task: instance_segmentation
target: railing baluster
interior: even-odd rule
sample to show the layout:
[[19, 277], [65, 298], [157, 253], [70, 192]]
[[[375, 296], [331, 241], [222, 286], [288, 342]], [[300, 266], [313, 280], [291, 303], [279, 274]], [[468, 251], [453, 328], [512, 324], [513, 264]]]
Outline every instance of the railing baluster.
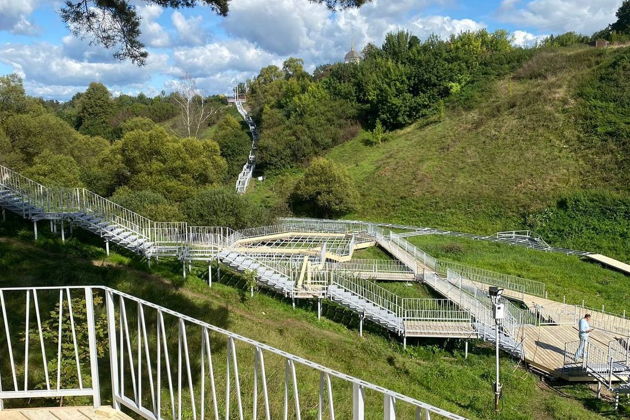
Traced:
[[[59, 291], [59, 297], [58, 332], [57, 370], [56, 386], [57, 390], [61, 390], [61, 359], [62, 355], [61, 351], [62, 347], [62, 325], [63, 317], [62, 319], [63, 309], [63, 291], [61, 288]], [[26, 375], [25, 378], [25, 390], [27, 389], [26, 382]], [[28, 353], [25, 354], [28, 355]]]
[[29, 338], [30, 308], [30, 292], [28, 289], [26, 292], [26, 315], [25, 338], [25, 345], [24, 349], [25, 361], [24, 386], [24, 391], [28, 391], [28, 381], [29, 371], [28, 367], [29, 363]]
[[42, 356], [42, 362], [45, 376], [46, 388], [48, 390], [50, 390], [50, 383], [46, 355], [42, 327], [40, 315], [37, 295], [37, 291], [33, 289], [33, 301], [35, 308], [36, 318], [39, 336], [40, 340], [40, 344]]

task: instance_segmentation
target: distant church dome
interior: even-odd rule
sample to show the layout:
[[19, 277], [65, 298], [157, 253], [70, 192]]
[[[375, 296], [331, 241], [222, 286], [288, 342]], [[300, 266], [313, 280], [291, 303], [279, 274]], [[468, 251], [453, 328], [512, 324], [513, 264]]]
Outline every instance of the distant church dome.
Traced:
[[361, 61], [361, 55], [352, 48], [351, 49], [351, 50], [346, 54], [344, 59], [345, 63], [357, 63]]

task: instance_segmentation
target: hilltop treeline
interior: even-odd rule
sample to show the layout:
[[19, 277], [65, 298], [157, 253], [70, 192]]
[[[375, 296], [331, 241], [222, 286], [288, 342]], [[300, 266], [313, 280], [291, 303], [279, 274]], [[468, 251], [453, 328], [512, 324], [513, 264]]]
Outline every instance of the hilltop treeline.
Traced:
[[404, 31], [388, 34], [382, 46], [368, 45], [363, 49], [362, 60], [358, 63], [342, 63], [320, 66], [311, 75], [304, 71], [302, 60], [294, 58], [285, 61], [282, 69], [272, 66], [264, 67], [257, 77], [247, 82], [248, 101], [260, 123], [261, 133], [259, 162], [264, 168], [279, 169], [297, 165], [324, 150], [355, 136], [361, 126], [370, 131], [381, 125], [386, 131], [403, 127], [425, 116], [442, 112], [444, 105], [444, 99], [454, 94], [460, 94], [468, 86], [510, 72], [531, 55], [532, 51], [512, 46], [507, 32], [499, 30], [493, 33], [482, 30], [477, 32], [466, 32], [445, 40], [432, 36], [423, 42], [416, 36]]

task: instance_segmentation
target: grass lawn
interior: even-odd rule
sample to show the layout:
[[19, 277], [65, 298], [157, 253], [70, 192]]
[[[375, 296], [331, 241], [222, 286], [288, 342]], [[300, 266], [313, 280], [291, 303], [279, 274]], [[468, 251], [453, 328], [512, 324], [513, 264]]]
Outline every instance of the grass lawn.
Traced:
[[[209, 287], [194, 274], [182, 280], [178, 263], [163, 262], [150, 268], [132, 256], [114, 253], [106, 258], [100, 243], [91, 236], [78, 234], [82, 240], [72, 239], [63, 244], [43, 230], [40, 241], [34, 243], [28, 226], [12, 217], [0, 228], [0, 285], [4, 287], [85, 284], [107, 285], [293, 353], [471, 418], [537, 419], [552, 418], [591, 419], [605, 415], [615, 417], [609, 404], [600, 402], [583, 386], [560, 386], [551, 388], [538, 381], [536, 376], [518, 367], [517, 362], [504, 356], [501, 360], [505, 383], [502, 415], [495, 416], [492, 406], [493, 351], [485, 344], [476, 342], [468, 359], [463, 359], [463, 342], [422, 340], [404, 350], [398, 341], [390, 339], [380, 328], [368, 325], [364, 338], [357, 337], [357, 317], [332, 304], [325, 304], [323, 320], [318, 320], [310, 302], [300, 302], [297, 309], [292, 309], [290, 302], [272, 294], [259, 293], [253, 298], [247, 298], [240, 277], [224, 273], [222, 282]], [[303, 384], [304, 405], [314, 404], [318, 380]], [[348, 414], [350, 399], [337, 407], [344, 413]], [[379, 411], [374, 408], [368, 418], [380, 417]], [[558, 392], [577, 394], [568, 398]]]

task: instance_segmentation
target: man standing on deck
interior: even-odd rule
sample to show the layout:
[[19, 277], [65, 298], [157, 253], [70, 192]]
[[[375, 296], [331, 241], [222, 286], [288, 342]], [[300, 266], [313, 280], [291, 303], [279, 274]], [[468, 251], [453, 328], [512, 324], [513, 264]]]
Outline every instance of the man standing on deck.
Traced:
[[578, 348], [574, 356], [575, 361], [584, 357], [586, 348], [588, 343], [588, 339], [589, 333], [593, 331], [593, 328], [590, 327], [589, 323], [591, 316], [590, 314], [586, 314], [579, 322], [578, 326], [580, 343]]

